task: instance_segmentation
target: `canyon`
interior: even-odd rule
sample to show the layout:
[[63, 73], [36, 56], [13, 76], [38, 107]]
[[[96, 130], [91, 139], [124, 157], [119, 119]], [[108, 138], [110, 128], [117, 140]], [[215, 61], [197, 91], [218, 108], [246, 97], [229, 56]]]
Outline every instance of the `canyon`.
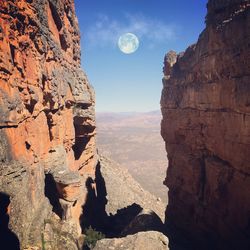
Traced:
[[[0, 2], [0, 248], [5, 250], [20, 249], [29, 250], [62, 249], [110, 249], [123, 250], [127, 249], [218, 250], [250, 250], [250, 65], [250, 0], [208, 0], [207, 7], [206, 28], [200, 35], [196, 44], [192, 45], [183, 53], [168, 52], [164, 58], [163, 83], [161, 102], [161, 134], [165, 142], [167, 157], [164, 162], [167, 175], [164, 183], [169, 189], [167, 206], [157, 197], [145, 190], [130, 174], [128, 170], [98, 152], [96, 140], [98, 131], [95, 110], [95, 93], [85, 73], [81, 68], [80, 34], [73, 0], [8, 0]], [[128, 118], [115, 124], [113, 117], [106, 114], [101, 133], [108, 133], [110, 128], [128, 136], [121, 128], [128, 124]], [[151, 114], [139, 131], [144, 126], [146, 132], [156, 128]], [[96, 245], [87, 235], [88, 230], [98, 234], [99, 240]], [[141, 121], [141, 117], [129, 118], [132, 125], [136, 127]], [[104, 142], [101, 151], [110, 150]], [[120, 141], [114, 141], [115, 145], [110, 145], [118, 149]], [[143, 158], [149, 149], [145, 148], [141, 154]], [[140, 134], [133, 139], [146, 138]], [[157, 176], [159, 181], [165, 176]]]
[[200, 35], [197, 43], [190, 46], [184, 53], [176, 54], [173, 50], [166, 54], [164, 62], [164, 73], [161, 106], [163, 117], [161, 128], [161, 133], [165, 141], [168, 154], [169, 165], [165, 182], [169, 189], [169, 201], [166, 212], [166, 222], [169, 228], [174, 227], [182, 230], [196, 242], [192, 249], [250, 249], [250, 243], [250, 131], [250, 42], [250, 2], [242, 0], [227, 0], [223, 1], [209, 0], [207, 6], [206, 28]]
[[[93, 228], [109, 237], [125, 236], [144, 231], [154, 230], [163, 231], [163, 226], [165, 205], [155, 197], [144, 190], [132, 177], [113, 162], [98, 155], [96, 147], [95, 96], [94, 91], [81, 67], [80, 34], [73, 0], [65, 0], [11, 1], [0, 1], [0, 223], [0, 249], [90, 249], [85, 243], [85, 230]], [[163, 247], [167, 247], [167, 238], [159, 231], [157, 236], [164, 240]], [[138, 237], [143, 240], [149, 233]]]

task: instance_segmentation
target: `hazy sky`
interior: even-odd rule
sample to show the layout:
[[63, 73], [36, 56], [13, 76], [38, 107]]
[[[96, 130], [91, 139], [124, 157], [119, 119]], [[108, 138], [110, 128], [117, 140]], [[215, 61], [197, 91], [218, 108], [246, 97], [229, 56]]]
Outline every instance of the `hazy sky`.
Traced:
[[[162, 73], [163, 61], [165, 53], [171, 49], [180, 52], [184, 50], [190, 45], [196, 42], [200, 33], [205, 28], [204, 21], [206, 13], [206, 0], [91, 0], [87, 1], [79, 0], [75, 0], [76, 12], [78, 17], [81, 34], [82, 66], [88, 76], [90, 82], [94, 87], [96, 94], [96, 110], [100, 112], [105, 111], [149, 111], [159, 109], [159, 105], [162, 86]], [[123, 54], [118, 48], [117, 43], [119, 36], [127, 32], [131, 32], [138, 36], [140, 43], [138, 50], [132, 54]]]

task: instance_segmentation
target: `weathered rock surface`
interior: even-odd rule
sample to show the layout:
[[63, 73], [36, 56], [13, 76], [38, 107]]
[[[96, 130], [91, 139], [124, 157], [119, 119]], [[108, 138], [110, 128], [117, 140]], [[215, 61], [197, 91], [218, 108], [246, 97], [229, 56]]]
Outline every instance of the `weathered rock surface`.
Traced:
[[141, 187], [132, 177], [127, 171], [116, 163], [105, 157], [101, 157], [100, 162], [97, 166], [96, 171], [95, 180], [88, 179], [86, 185], [88, 190], [88, 194], [85, 206], [83, 208], [83, 212], [86, 216], [83, 219], [83, 228], [87, 228], [90, 226], [98, 231], [100, 231], [108, 237], [110, 238], [124, 236], [142, 231], [147, 231], [152, 230], [162, 232], [165, 208], [166, 205], [160, 201], [150, 193], [142, 189]]
[[168, 240], [166, 236], [161, 233], [152, 231], [147, 231], [149, 232], [140, 232], [136, 234], [128, 236], [123, 238], [105, 239], [98, 241], [95, 247], [94, 246], [94, 250], [102, 250], [106, 249], [113, 250], [168, 250]]
[[[96, 163], [94, 101], [94, 92], [80, 66], [80, 51], [78, 23], [75, 14], [73, 0], [57, 0], [15, 1], [0, 1], [0, 191], [10, 195], [9, 215], [10, 219], [9, 228], [17, 235], [22, 248], [34, 245], [41, 245], [42, 229], [47, 218], [51, 217], [52, 210], [63, 210], [61, 216], [64, 225], [71, 224], [76, 237], [80, 232], [79, 220], [87, 193], [84, 183], [88, 176], [94, 176]], [[54, 192], [51, 185], [55, 186]]]
[[127, 235], [135, 234], [139, 232], [152, 231], [158, 231], [162, 232], [163, 230], [163, 224], [161, 220], [157, 214], [153, 211], [148, 209], [143, 209], [128, 225], [124, 228], [121, 234], [122, 235], [126, 236]]
[[172, 52], [166, 55], [164, 69], [163, 87], [161, 105], [163, 117], [161, 133], [166, 143], [169, 161], [169, 167], [167, 173], [166, 184], [169, 188], [169, 202], [166, 212], [166, 222], [190, 233], [195, 238], [204, 238], [209, 244], [203, 245], [203, 249], [250, 249], [250, 130], [250, 4], [250, 0], [227, 0], [223, 1], [211, 0], [207, 4], [208, 10], [206, 21], [206, 28], [201, 34], [197, 43], [191, 46], [183, 53], [176, 55]]
[[107, 194], [106, 199], [107, 199], [106, 210], [107, 214], [115, 214], [118, 210], [129, 206], [135, 203], [139, 205], [143, 208], [153, 210], [164, 222], [164, 216], [165, 204], [156, 197], [147, 191], [143, 189], [137, 181], [130, 175], [128, 171], [120, 166], [115, 162], [105, 157], [100, 157], [101, 166], [100, 171], [105, 181], [105, 186]]

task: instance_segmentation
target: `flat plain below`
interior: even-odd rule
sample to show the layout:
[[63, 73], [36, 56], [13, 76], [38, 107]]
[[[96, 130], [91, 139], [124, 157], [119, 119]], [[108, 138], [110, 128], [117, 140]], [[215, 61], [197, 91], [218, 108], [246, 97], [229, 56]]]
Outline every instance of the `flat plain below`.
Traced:
[[140, 183], [143, 188], [162, 200], [163, 202], [167, 202], [167, 187], [162, 184], [166, 176], [167, 162], [167, 157], [163, 140], [160, 134], [160, 129], [161, 115], [160, 111], [151, 111], [153, 112], [141, 113], [96, 113], [97, 123], [97, 146], [100, 154], [104, 155], [112, 159], [128, 170], [133, 177]]

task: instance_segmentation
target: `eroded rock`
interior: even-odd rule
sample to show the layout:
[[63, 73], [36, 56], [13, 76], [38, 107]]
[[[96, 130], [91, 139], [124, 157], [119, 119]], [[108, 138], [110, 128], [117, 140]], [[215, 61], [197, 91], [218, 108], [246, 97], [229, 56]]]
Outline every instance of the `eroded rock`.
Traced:
[[[0, 190], [10, 195], [10, 220], [9, 227], [18, 236], [22, 249], [27, 246], [41, 247], [41, 236], [45, 221], [49, 218], [55, 216], [59, 221], [53, 225], [60, 225], [60, 219], [64, 219], [64, 226], [75, 227], [75, 232], [81, 233], [79, 220], [87, 192], [84, 182], [84, 175], [94, 176], [97, 159], [95, 145], [95, 118], [94, 109], [95, 99], [93, 90], [80, 66], [80, 38], [78, 24], [75, 13], [73, 0], [64, 0], [8, 1], [0, 1], [0, 144]], [[56, 214], [51, 212], [64, 210], [60, 218], [61, 211]], [[49, 177], [50, 181], [45, 182], [45, 175]], [[54, 192], [47, 192], [50, 188]], [[48, 188], [44, 185], [53, 185]], [[57, 249], [63, 249], [57, 245]]]
[[157, 214], [153, 211], [148, 209], [143, 209], [123, 230], [121, 234], [122, 235], [124, 236], [139, 233], [137, 232], [153, 231], [157, 231], [162, 232], [164, 228], [163, 229], [163, 224], [161, 220]]
[[201, 249], [249, 249], [250, 245], [249, 217], [250, 205], [250, 118], [250, 99], [249, 76], [250, 68], [249, 59], [250, 49], [249, 45], [250, 37], [249, 27], [250, 21], [250, 2], [246, 0], [229, 0], [221, 1], [209, 0], [208, 5], [207, 24], [206, 28], [201, 34], [197, 43], [191, 46], [183, 53], [177, 56], [177, 61], [172, 65], [165, 61], [165, 67], [169, 70], [164, 72], [168, 76], [163, 78], [163, 88], [161, 102], [161, 106], [163, 117], [161, 129], [161, 133], [165, 141], [169, 160], [169, 166], [165, 183], [169, 188], [169, 202], [166, 213], [166, 222], [183, 229], [197, 239], [204, 240], [205, 244]]
[[152, 231], [147, 231], [149, 232], [140, 232], [136, 234], [132, 235], [128, 235], [128, 236], [123, 238], [105, 239], [98, 241], [95, 247], [94, 246], [94, 250], [101, 250], [105, 249], [110, 250], [135, 250], [133, 249], [140, 250], [168, 250], [168, 240], [166, 236], [161, 233]]
[[95, 179], [87, 178], [86, 185], [88, 192], [86, 203], [83, 208], [83, 212], [86, 216], [82, 218], [82, 225], [84, 229], [91, 227], [98, 231], [103, 233], [107, 237], [111, 238], [124, 236], [128, 234], [133, 234], [142, 231], [147, 231], [152, 230], [163, 232], [163, 225], [165, 204], [148, 192], [142, 189], [138, 182], [134, 180], [127, 170], [123, 168], [113, 161], [101, 155], [100, 161], [96, 168]]

